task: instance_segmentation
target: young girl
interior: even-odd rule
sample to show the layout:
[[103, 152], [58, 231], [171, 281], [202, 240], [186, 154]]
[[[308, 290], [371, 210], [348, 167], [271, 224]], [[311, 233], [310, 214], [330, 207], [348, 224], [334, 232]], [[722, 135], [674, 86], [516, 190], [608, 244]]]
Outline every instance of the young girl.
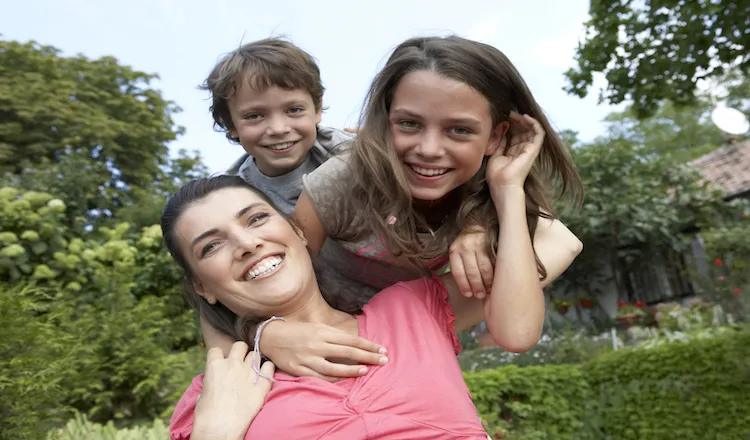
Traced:
[[[543, 296], [535, 294], [540, 279], [543, 287], [562, 273], [581, 250], [581, 242], [554, 217], [548, 186], [557, 184], [561, 193], [581, 194], [581, 183], [567, 151], [513, 65], [498, 49], [481, 43], [453, 36], [410, 39], [398, 46], [372, 84], [362, 117], [363, 122], [350, 153], [331, 159], [304, 179], [305, 188], [293, 213], [317, 259], [318, 277], [333, 306], [345, 311], [356, 311], [377, 291], [397, 282], [413, 279], [444, 266], [450, 257], [451, 271], [464, 272], [464, 267], [479, 268], [494, 274], [491, 281], [482, 283], [496, 295], [499, 288], [508, 301], [527, 303], [530, 315], [544, 314]], [[279, 368], [302, 375], [347, 377], [357, 375], [360, 366], [332, 362], [332, 358], [357, 364], [377, 362], [376, 344], [311, 325], [273, 323], [265, 329], [263, 351]], [[476, 252], [476, 258], [455, 258], [457, 247], [472, 247], [454, 242], [463, 230], [486, 245], [486, 252]], [[208, 346], [222, 346], [227, 353], [231, 340], [203, 326]], [[500, 346], [512, 351], [525, 351], [537, 342], [532, 336], [525, 344], [516, 345], [517, 338], [495, 340]], [[525, 228], [530, 235], [518, 234], [510, 219], [517, 210], [525, 210]], [[519, 257], [533, 241], [534, 264]], [[519, 147], [532, 144], [532, 140], [539, 140], [539, 152]], [[511, 320], [526, 319], [521, 315], [504, 317]], [[464, 295], [472, 296], [466, 288], [458, 285]], [[530, 173], [519, 172], [528, 166]]]

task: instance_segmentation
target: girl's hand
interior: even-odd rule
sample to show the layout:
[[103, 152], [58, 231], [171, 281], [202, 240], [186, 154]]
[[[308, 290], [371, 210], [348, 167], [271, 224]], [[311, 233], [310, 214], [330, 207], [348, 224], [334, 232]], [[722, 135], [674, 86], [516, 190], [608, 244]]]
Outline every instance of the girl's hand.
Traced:
[[[271, 383], [263, 377], [258, 377], [252, 366], [252, 359], [257, 353], [248, 353], [248, 345], [243, 342], [234, 342], [226, 359], [220, 347], [211, 348], [208, 352], [202, 393], [199, 397], [195, 407], [195, 417], [191, 438], [195, 440], [202, 439], [242, 439], [251, 423], [262, 407], [266, 397], [271, 388]], [[274, 365], [267, 361], [261, 368], [261, 372], [268, 377], [273, 377]]]
[[260, 351], [275, 363], [280, 370], [295, 376], [312, 376], [333, 382], [341, 378], [362, 376], [368, 372], [368, 365], [383, 365], [388, 362], [385, 348], [365, 339], [327, 325], [307, 323], [283, 322], [270, 322], [262, 332], [260, 340]]
[[494, 152], [488, 162], [486, 169], [486, 176], [491, 189], [512, 186], [523, 187], [526, 180], [541, 149], [546, 133], [538, 121], [528, 115], [521, 115], [515, 112], [511, 112], [511, 137], [507, 151], [503, 152], [500, 147]]
[[463, 233], [452, 243], [449, 249], [450, 263], [450, 271], [462, 296], [469, 297], [474, 296], [479, 299], [485, 298], [487, 292], [491, 292], [492, 283], [494, 276], [494, 267], [486, 251], [485, 239], [486, 235], [484, 231]]

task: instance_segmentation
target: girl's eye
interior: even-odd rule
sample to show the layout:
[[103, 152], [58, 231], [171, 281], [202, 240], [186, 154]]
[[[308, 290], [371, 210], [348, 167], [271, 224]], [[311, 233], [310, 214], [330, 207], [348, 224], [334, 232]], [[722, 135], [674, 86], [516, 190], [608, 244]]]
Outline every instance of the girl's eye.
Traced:
[[464, 136], [468, 135], [472, 133], [471, 131], [465, 128], [459, 127], [457, 127], [452, 129], [453, 133], [460, 136]]
[[254, 113], [253, 113], [245, 116], [244, 119], [249, 120], [257, 120], [261, 118], [262, 116], [262, 115]]
[[270, 214], [266, 212], [259, 212], [250, 216], [248, 220], [248, 224], [249, 226], [265, 220], [270, 217]]
[[414, 121], [407, 120], [403, 120], [398, 122], [398, 125], [402, 128], [409, 129], [413, 129], [418, 128], [418, 124]]
[[304, 111], [304, 108], [298, 107], [293, 107], [295, 108], [291, 108], [289, 111], [290, 114], [296, 114]]

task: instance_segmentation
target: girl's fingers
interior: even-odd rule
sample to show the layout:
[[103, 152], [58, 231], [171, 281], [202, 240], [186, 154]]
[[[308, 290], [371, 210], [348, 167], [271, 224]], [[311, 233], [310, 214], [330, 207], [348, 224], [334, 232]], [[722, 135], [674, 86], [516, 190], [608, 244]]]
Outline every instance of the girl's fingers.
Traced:
[[384, 354], [374, 353], [354, 347], [346, 345], [337, 345], [331, 344], [324, 350], [328, 353], [323, 358], [328, 359], [343, 360], [359, 364], [372, 365], [384, 365], [388, 359]]
[[238, 341], [233, 344], [227, 357], [227, 359], [236, 359], [242, 361], [245, 359], [249, 350], [249, 346], [245, 342], [241, 341]]
[[466, 276], [470, 284], [473, 295], [480, 299], [483, 299], [486, 293], [482, 276], [477, 259], [475, 254], [472, 254], [463, 256], [463, 260], [465, 265]]
[[332, 344], [352, 347], [373, 354], [386, 354], [387, 350], [385, 348], [378, 344], [361, 337], [350, 334], [346, 332], [337, 330], [326, 334], [325, 341]]
[[480, 272], [483, 284], [486, 292], [490, 294], [494, 278], [494, 267], [489, 257], [483, 252], [477, 254], [477, 263], [479, 271]]
[[461, 255], [456, 252], [451, 252], [449, 255], [451, 275], [452, 275], [461, 294], [466, 297], [472, 297], [472, 292], [471, 285], [465, 271], [464, 263]]
[[369, 369], [366, 365], [352, 365], [342, 364], [328, 361], [325, 359], [319, 358], [308, 367], [323, 377], [334, 378], [339, 378], [358, 377], [366, 374]]

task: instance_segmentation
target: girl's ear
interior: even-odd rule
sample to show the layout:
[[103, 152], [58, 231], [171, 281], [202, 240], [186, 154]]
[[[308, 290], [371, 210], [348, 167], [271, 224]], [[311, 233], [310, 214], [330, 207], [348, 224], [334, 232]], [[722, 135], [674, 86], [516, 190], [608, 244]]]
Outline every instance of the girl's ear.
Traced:
[[489, 141], [485, 155], [490, 156], [495, 153], [496, 150], [502, 146], [504, 139], [510, 128], [510, 121], [503, 121], [496, 126], [492, 132]]
[[192, 285], [195, 292], [200, 296], [206, 300], [210, 305], [216, 304], [217, 300], [214, 296], [208, 293], [202, 285], [202, 284], [197, 281], [192, 281]]

